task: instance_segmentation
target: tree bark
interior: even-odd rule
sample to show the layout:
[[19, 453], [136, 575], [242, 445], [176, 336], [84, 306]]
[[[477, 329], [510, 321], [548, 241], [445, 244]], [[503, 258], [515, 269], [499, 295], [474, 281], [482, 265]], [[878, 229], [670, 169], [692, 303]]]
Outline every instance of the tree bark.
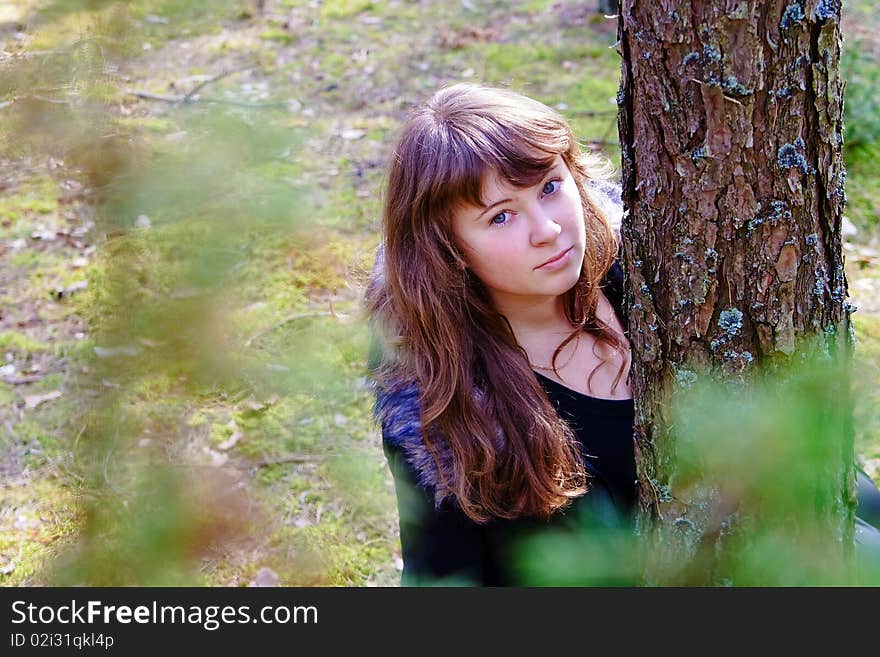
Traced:
[[[625, 218], [623, 232], [630, 337], [633, 353], [633, 379], [643, 530], [657, 537], [681, 561], [710, 545], [716, 557], [725, 548], [717, 542], [740, 503], [715, 490], [706, 505], [706, 490], [678, 485], [674, 428], [667, 410], [671, 394], [709, 375], [745, 382], [758, 372], [775, 372], [802, 352], [803, 336], [816, 336], [834, 358], [847, 360], [853, 342], [841, 237], [845, 171], [842, 160], [843, 85], [839, 76], [840, 42], [840, 0], [799, 0], [688, 2], [673, 0], [651, 3], [622, 0], [618, 21], [622, 74], [618, 100]], [[854, 520], [852, 438], [846, 430], [820, 473], [836, 503], [821, 511], [825, 530], [847, 549], [852, 542]], [[684, 517], [691, 537], [686, 541], [675, 528]], [[692, 572], [676, 581], [708, 583]]]

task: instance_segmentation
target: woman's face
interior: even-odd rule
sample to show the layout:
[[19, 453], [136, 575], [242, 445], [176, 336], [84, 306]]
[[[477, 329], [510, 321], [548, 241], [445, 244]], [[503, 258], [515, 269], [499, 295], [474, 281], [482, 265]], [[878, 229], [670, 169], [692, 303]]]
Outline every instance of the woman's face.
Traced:
[[535, 186], [524, 188], [516, 188], [495, 174], [483, 180], [482, 199], [487, 204], [485, 208], [470, 205], [459, 208], [453, 215], [453, 233], [469, 267], [484, 284], [501, 312], [557, 297], [572, 288], [579, 279], [585, 250], [585, 231], [582, 201], [575, 181], [561, 157], [557, 156], [556, 162]]

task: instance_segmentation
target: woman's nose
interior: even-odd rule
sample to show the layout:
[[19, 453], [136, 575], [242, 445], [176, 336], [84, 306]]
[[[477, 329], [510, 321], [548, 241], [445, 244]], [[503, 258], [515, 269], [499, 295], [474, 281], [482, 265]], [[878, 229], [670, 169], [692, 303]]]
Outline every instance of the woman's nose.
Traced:
[[534, 217], [531, 228], [530, 240], [533, 245], [537, 246], [552, 242], [557, 238], [561, 231], [561, 225], [555, 221], [552, 217], [539, 211]]

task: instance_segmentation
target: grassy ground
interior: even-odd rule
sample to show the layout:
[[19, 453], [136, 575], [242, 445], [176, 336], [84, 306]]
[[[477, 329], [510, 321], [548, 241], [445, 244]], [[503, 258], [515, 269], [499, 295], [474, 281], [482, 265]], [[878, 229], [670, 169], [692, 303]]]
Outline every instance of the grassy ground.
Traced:
[[[113, 3], [29, 0], [5, 5], [0, 18], [6, 65], [31, 76], [40, 100], [19, 124], [0, 108], [4, 160], [0, 162], [0, 343], [4, 378], [0, 388], [0, 583], [12, 585], [51, 583], [243, 585], [262, 577], [288, 585], [395, 585], [401, 569], [393, 488], [370, 417], [371, 397], [363, 379], [367, 336], [357, 316], [358, 282], [377, 243], [382, 171], [394, 133], [409, 108], [444, 83], [466, 79], [513, 86], [563, 110], [583, 137], [616, 159], [616, 22], [595, 15], [592, 2], [373, 2], [239, 1]], [[854, 119], [848, 127], [849, 217], [858, 230], [848, 244], [847, 270], [854, 303], [862, 395], [856, 418], [859, 457], [875, 475], [880, 471], [880, 417], [875, 389], [880, 377], [880, 263], [877, 251], [879, 129], [872, 122], [880, 61], [869, 3], [850, 3], [851, 49], [845, 60]], [[72, 155], [64, 162], [42, 156], [52, 147], [31, 137], [48, 133]], [[20, 55], [63, 49], [70, 55], [57, 63], [51, 55]], [[95, 101], [73, 106], [68, 90]]]

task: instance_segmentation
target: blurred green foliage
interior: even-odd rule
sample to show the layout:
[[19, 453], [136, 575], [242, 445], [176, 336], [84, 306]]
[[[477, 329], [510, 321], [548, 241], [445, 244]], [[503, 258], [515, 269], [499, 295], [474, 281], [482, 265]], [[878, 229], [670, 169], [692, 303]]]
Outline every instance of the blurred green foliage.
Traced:
[[[2, 583], [158, 585], [247, 583], [262, 565], [273, 567], [283, 584], [397, 583], [394, 499], [370, 417], [371, 397], [363, 382], [367, 332], [357, 320], [356, 270], [367, 268], [376, 242], [384, 160], [406, 110], [442, 84], [463, 79], [515, 87], [561, 109], [584, 141], [595, 141], [616, 162], [615, 94], [618, 74], [614, 21], [597, 21], [588, 3], [421, 3], [325, 2], [21, 0], [19, 17], [0, 27], [4, 48], [0, 77], [0, 163], [9, 192], [0, 201], [0, 235], [7, 244], [22, 239], [29, 247], [3, 254], [15, 275], [1, 301], [10, 308], [27, 298], [53, 301], [48, 311], [35, 303], [23, 313], [68, 322], [58, 334], [4, 327], [0, 346], [20, 371], [40, 363], [51, 372], [28, 388], [29, 395], [62, 390], [64, 397], [20, 414], [21, 398], [11, 387], [0, 387], [4, 431], [0, 447], [21, 453], [23, 472], [48, 473], [4, 496], [11, 508], [34, 509], [56, 521], [0, 535], [0, 553], [18, 564]], [[618, 584], [633, 582], [647, 557], [641, 544], [611, 525], [560, 546], [548, 535], [524, 555], [522, 567], [538, 583]], [[850, 213], [859, 227], [874, 225], [877, 196], [876, 62], [851, 48], [845, 52]], [[791, 534], [757, 526], [745, 564], [721, 562], [741, 582], [783, 583], [837, 581], [813, 570], [810, 553], [780, 564], [770, 545], [791, 549]], [[88, 266], [70, 267], [70, 256], [31, 237], [36, 225], [89, 227]], [[825, 495], [802, 480], [823, 448], [808, 441], [801, 448], [782, 442], [774, 458], [804, 459], [787, 488], [770, 488], [766, 498], [792, 504], [796, 495]], [[707, 458], [720, 482], [731, 478], [748, 500], [763, 497], [760, 481], [739, 481], [696, 439], [682, 453], [696, 464]], [[868, 412], [864, 449], [876, 449], [877, 419]], [[60, 299], [56, 290], [86, 280], [87, 289]], [[806, 529], [810, 522], [780, 519], [780, 527]], [[866, 355], [880, 343], [868, 323]], [[761, 434], [741, 444], [759, 451], [767, 433]], [[730, 462], [749, 465], [743, 454], [730, 446]], [[828, 548], [820, 532], [817, 554]]]
[[853, 518], [840, 494], [855, 475], [847, 460], [852, 452], [850, 371], [845, 359], [835, 361], [807, 348], [800, 358], [778, 370], [754, 371], [749, 379], [719, 379], [706, 373], [684, 386], [676, 386], [669, 403], [669, 432], [675, 436], [674, 479], [669, 482], [670, 497], [658, 505], [663, 525], [640, 536], [610, 523], [591, 520], [581, 532], [543, 536], [522, 544], [521, 570], [528, 583], [565, 585], [742, 586], [875, 586], [880, 584], [880, 551], [858, 544], [855, 550], [847, 549]]
[[[87, 192], [99, 241], [86, 290], [76, 302], [90, 329], [67, 383], [74, 408], [67, 425], [64, 450], [71, 452], [69, 475], [81, 494], [80, 531], [43, 575], [49, 583], [101, 585], [188, 585], [201, 583], [200, 562], [221, 544], [233, 545], [244, 535], [261, 541], [252, 524], [261, 515], [239, 480], [221, 466], [228, 458], [226, 451], [196, 440], [202, 425], [186, 420], [200, 402], [298, 394], [306, 402], [340, 392], [358, 366], [346, 355], [347, 367], [335, 363], [335, 343], [349, 341], [343, 327], [331, 341], [326, 321], [305, 330], [281, 332], [285, 339], [267, 347], [272, 328], [257, 330], [255, 348], [241, 347], [256, 326], [237, 310], [266, 260], [261, 244], [283, 237], [287, 249], [308, 249], [316, 228], [300, 232], [311, 203], [296, 160], [300, 135], [259, 111], [233, 104], [173, 102], [157, 121], [136, 121], [119, 108], [123, 82], [118, 69], [138, 51], [134, 44], [161, 24], [198, 23], [230, 3], [53, 2], [33, 20], [49, 34], [82, 11], [91, 12], [87, 32], [67, 39], [58, 31], [52, 51], [22, 55], [2, 70], [2, 87], [12, 100], [3, 113], [2, 158], [21, 161], [48, 156]], [[233, 425], [248, 433], [250, 452], [260, 459], [280, 450], [292, 437], [293, 412], [273, 430], [264, 418], [254, 426], [245, 414], [231, 417]], [[308, 311], [300, 297], [301, 328], [329, 313]], [[334, 449], [322, 421], [321, 444], [309, 443], [312, 453]], [[297, 282], [287, 273], [287, 311], [295, 307]], [[33, 351], [21, 336], [11, 339], [19, 349]], [[294, 576], [322, 581], [321, 570]], [[250, 403], [273, 415], [272, 404]], [[306, 443], [301, 438], [288, 445], [295, 449]], [[325, 401], [318, 415], [335, 405]], [[341, 471], [353, 482], [351, 467]]]
[[852, 398], [848, 361], [831, 359], [826, 350], [805, 349], [799, 362], [780, 368], [759, 369], [746, 384], [737, 380], [705, 381], [679, 390], [673, 398], [672, 424], [676, 439], [676, 479], [670, 483], [674, 495], [687, 491], [697, 491], [694, 516], [671, 520], [670, 533], [681, 532], [685, 541], [691, 543], [697, 555], [696, 563], [707, 566], [714, 562], [714, 583], [726, 581], [740, 585], [804, 586], [851, 583], [845, 545], [853, 536], [846, 529], [854, 520], [841, 495], [854, 475], [852, 467]]
[[868, 45], [858, 40], [852, 43], [847, 43], [842, 52], [841, 63], [841, 75], [846, 82], [845, 95], [845, 117], [844, 140], [845, 148], [849, 150], [865, 147], [880, 142], [880, 96], [877, 91], [880, 86], [880, 63], [870, 54], [870, 49], [864, 50]]

